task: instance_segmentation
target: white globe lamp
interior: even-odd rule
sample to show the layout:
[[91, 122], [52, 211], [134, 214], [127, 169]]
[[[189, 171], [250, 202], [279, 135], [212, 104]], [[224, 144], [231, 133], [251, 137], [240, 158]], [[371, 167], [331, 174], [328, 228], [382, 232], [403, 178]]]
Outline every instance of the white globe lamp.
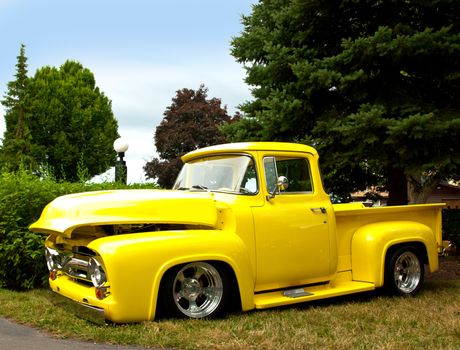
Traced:
[[128, 143], [120, 137], [114, 141], [113, 146], [114, 149], [117, 153], [118, 157], [116, 161], [115, 168], [115, 182], [120, 182], [126, 185], [127, 181], [127, 168], [126, 163], [124, 160], [125, 153], [129, 147]]

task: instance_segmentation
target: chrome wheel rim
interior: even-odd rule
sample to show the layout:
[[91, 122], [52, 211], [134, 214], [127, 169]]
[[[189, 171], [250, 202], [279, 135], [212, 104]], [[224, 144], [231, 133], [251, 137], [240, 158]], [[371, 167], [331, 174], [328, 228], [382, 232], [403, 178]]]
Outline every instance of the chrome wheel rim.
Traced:
[[185, 315], [192, 318], [200, 318], [208, 316], [214, 312], [218, 308], [223, 296], [223, 284], [221, 276], [215, 267], [207, 263], [201, 262], [196, 262], [185, 265], [176, 275], [173, 285], [173, 295], [174, 301], [179, 310]]
[[408, 294], [412, 292], [416, 289], [420, 282], [421, 276], [421, 271], [420, 262], [416, 254], [409, 252], [405, 252], [399, 256], [395, 263], [394, 274], [394, 279], [396, 287], [404, 294]]

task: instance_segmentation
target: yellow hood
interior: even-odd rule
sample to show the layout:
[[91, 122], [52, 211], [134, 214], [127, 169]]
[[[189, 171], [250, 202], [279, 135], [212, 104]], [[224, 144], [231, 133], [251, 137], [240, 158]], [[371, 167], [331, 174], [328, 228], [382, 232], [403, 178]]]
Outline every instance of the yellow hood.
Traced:
[[217, 212], [215, 203], [212, 193], [204, 192], [194, 192], [159, 190], [116, 190], [112, 191], [102, 191], [82, 193], [63, 196], [56, 199], [47, 205], [43, 211], [40, 218], [29, 227], [33, 232], [46, 233], [59, 233], [69, 238], [73, 230], [78, 227], [90, 225], [160, 223], [203, 225], [215, 227], [217, 219]]

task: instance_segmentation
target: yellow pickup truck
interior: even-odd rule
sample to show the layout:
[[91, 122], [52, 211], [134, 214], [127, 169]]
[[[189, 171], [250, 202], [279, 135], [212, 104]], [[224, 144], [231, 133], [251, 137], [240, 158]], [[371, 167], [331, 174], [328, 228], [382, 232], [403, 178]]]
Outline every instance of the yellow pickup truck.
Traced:
[[332, 205], [323, 188], [318, 165], [318, 153], [314, 148], [301, 144], [266, 142], [219, 145], [196, 150], [183, 156], [184, 165], [172, 190], [126, 190], [91, 192], [58, 197], [46, 207], [38, 221], [31, 225], [30, 230], [49, 235], [45, 244], [50, 286], [55, 295], [74, 307], [79, 313], [96, 322], [109, 321], [119, 323], [153, 320], [156, 316], [201, 318], [216, 316], [236, 307], [241, 310], [262, 309], [366, 291], [384, 286], [391, 294], [410, 296], [416, 294], [423, 285], [425, 266], [432, 272], [438, 270], [438, 254], [441, 250], [441, 204], [370, 208], [358, 203]]

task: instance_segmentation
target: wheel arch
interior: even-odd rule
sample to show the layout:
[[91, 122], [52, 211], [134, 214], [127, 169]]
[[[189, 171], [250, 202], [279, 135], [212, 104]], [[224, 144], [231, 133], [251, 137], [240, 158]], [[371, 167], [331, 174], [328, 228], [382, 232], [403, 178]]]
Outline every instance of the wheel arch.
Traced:
[[388, 248], [385, 255], [385, 261], [388, 261], [388, 259], [392, 254], [392, 253], [398, 249], [403, 246], [410, 246], [415, 248], [420, 254], [421, 262], [424, 264], [429, 264], [428, 257], [428, 255], [426, 247], [422, 242], [418, 241], [412, 241], [414, 242], [410, 242], [398, 243], [393, 245]]
[[153, 320], [157, 314], [160, 288], [164, 287], [163, 284], [168, 274], [173, 272], [176, 267], [195, 262], [205, 262], [214, 266], [218, 266], [224, 270], [229, 280], [232, 296], [230, 300], [230, 306], [232, 311], [241, 310], [249, 310], [254, 308], [253, 287], [253, 282], [252, 275], [247, 273], [243, 267], [227, 256], [221, 255], [203, 255], [199, 256], [191, 256], [172, 259], [164, 264], [157, 272], [153, 283], [150, 313], [149, 319]]
[[381, 287], [384, 283], [385, 267], [386, 261], [391, 252], [403, 245], [409, 245], [415, 247], [420, 252], [422, 261], [429, 265], [430, 272], [438, 270], [438, 258], [435, 238], [431, 229], [427, 226], [417, 222], [409, 221], [389, 221], [364, 225], [356, 231], [352, 238], [351, 250], [352, 260], [352, 272], [354, 280], [374, 283], [376, 287]]

